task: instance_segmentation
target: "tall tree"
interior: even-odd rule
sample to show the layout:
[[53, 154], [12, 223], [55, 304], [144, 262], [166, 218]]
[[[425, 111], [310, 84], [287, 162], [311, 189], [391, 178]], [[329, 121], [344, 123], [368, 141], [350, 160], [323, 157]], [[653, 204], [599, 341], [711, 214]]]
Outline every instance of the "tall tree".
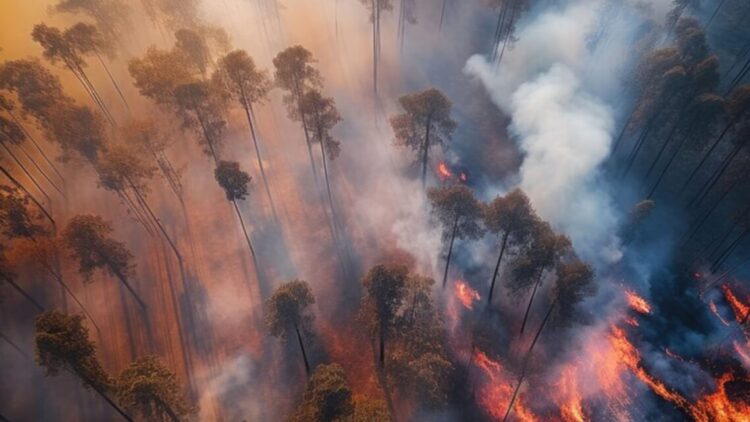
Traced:
[[182, 203], [183, 198], [183, 189], [180, 170], [175, 167], [167, 155], [166, 150], [172, 143], [173, 139], [164, 132], [155, 119], [145, 119], [143, 120], [134, 120], [130, 122], [121, 129], [120, 135], [125, 144], [135, 149], [137, 153], [151, 157], [171, 189]]
[[251, 177], [245, 172], [241, 170], [238, 162], [230, 161], [220, 161], [215, 170], [215, 177], [219, 185], [224, 189], [227, 199], [232, 202], [240, 223], [257, 271], [257, 257], [241, 213], [238, 206], [237, 201], [245, 199], [249, 193], [248, 190], [248, 185], [251, 181]]
[[303, 340], [302, 335], [310, 332], [314, 316], [308, 308], [316, 302], [307, 282], [295, 279], [280, 286], [266, 302], [265, 307], [264, 320], [271, 334], [277, 337], [286, 338], [292, 331], [296, 335], [305, 365], [306, 372], [310, 374], [310, 366]]
[[455, 239], [478, 239], [485, 233], [482, 224], [482, 208], [471, 189], [463, 184], [450, 187], [440, 188], [431, 188], [427, 193], [431, 203], [433, 212], [442, 226], [443, 230], [443, 241], [449, 241], [446, 261], [442, 283], [444, 289], [447, 280]]
[[204, 146], [204, 151], [213, 158], [215, 165], [218, 166], [219, 162], [218, 150], [222, 134], [226, 126], [226, 122], [223, 118], [223, 105], [217, 96], [217, 92], [210, 84], [203, 82], [195, 82], [178, 86], [174, 93], [176, 100], [176, 111], [183, 121], [183, 126], [187, 128], [199, 126], [201, 133], [200, 143]]
[[392, 10], [393, 6], [392, 0], [358, 0], [370, 11], [370, 18], [372, 25], [373, 61], [373, 91], [377, 96], [378, 88], [378, 74], [381, 50], [381, 45], [380, 26], [382, 13]]
[[213, 78], [221, 81], [219, 85], [225, 86], [234, 100], [240, 103], [244, 110], [252, 138], [259, 169], [274, 217], [277, 218], [276, 210], [265, 171], [254, 120], [255, 117], [253, 107], [265, 101], [272, 84], [267, 71], [262, 71], [257, 68], [252, 58], [243, 50], [235, 50], [220, 58], [217, 71], [213, 73]]
[[385, 348], [387, 340], [394, 335], [399, 311], [407, 294], [408, 269], [404, 266], [379, 264], [370, 269], [362, 281], [365, 291], [360, 307], [359, 318], [365, 325], [372, 336], [377, 338], [379, 346], [378, 360], [381, 370], [385, 367]]
[[323, 422], [348, 420], [354, 412], [354, 404], [352, 400], [352, 392], [345, 377], [344, 369], [338, 364], [333, 363], [326, 365], [320, 365], [316, 367], [305, 388], [303, 402], [299, 405], [291, 419], [294, 422]]
[[328, 159], [333, 160], [338, 157], [340, 150], [340, 143], [332, 136], [331, 131], [342, 119], [335, 105], [333, 98], [325, 97], [316, 89], [311, 89], [301, 98], [301, 109], [305, 120], [311, 133], [310, 142], [316, 143], [320, 146], [328, 199], [332, 217], [336, 222], [336, 216], [330, 184], [328, 166]]
[[152, 177], [155, 169], [144, 161], [141, 156], [136, 153], [133, 148], [123, 145], [113, 145], [102, 156], [97, 165], [99, 177], [99, 184], [106, 189], [115, 191], [127, 196], [129, 192], [136, 197], [137, 203], [147, 214], [147, 220], [155, 224], [170, 246], [179, 261], [182, 261], [182, 257], [173, 239], [168, 233], [147, 200], [148, 182]]
[[89, 331], [82, 323], [83, 318], [78, 315], [69, 315], [56, 311], [49, 311], [37, 316], [35, 324], [35, 340], [36, 362], [43, 368], [48, 376], [54, 376], [59, 374], [61, 370], [69, 371], [80, 379], [85, 387], [93, 389], [118, 413], [129, 422], [133, 420], [109, 398], [108, 393], [112, 391], [113, 384], [111, 379], [102, 366], [96, 354], [96, 346], [89, 338]]
[[85, 281], [90, 281], [94, 270], [104, 270], [117, 277], [133, 296], [144, 311], [146, 310], [146, 305], [130, 284], [129, 279], [133, 272], [134, 265], [132, 261], [133, 256], [124, 244], [110, 237], [113, 230], [110, 223], [98, 216], [85, 214], [74, 216], [68, 223], [62, 235], [66, 244], [71, 251], [71, 258], [77, 261], [79, 266], [78, 271], [83, 276]]
[[484, 208], [484, 223], [489, 232], [501, 237], [500, 244], [500, 250], [490, 286], [487, 303], [491, 304], [497, 278], [506, 247], [516, 247], [525, 243], [538, 219], [530, 203], [529, 199], [521, 189], [516, 189], [502, 197], [498, 196]]
[[[35, 158], [27, 151], [24, 145], [27, 141], [31, 141], [40, 151], [42, 155], [46, 158], [46, 154], [33, 139], [13, 113], [13, 104], [0, 94], [0, 143], [13, 160], [32, 181], [35, 180], [10, 147], [13, 146], [18, 150], [22, 152], [25, 157], [33, 166], [40, 175], [59, 193], [65, 198], [64, 192], [59, 188], [55, 182], [39, 164]], [[52, 168], [57, 171], [53, 164]]]
[[[522, 12], [529, 8], [530, 0], [491, 0], [489, 5], [499, 9], [497, 21], [494, 35], [491, 58], [499, 65], [502, 60], [504, 53], [512, 42], [517, 22], [520, 17]], [[502, 47], [499, 46], [502, 42]]]
[[112, 44], [112, 40], [108, 40], [99, 30], [96, 26], [84, 23], [77, 23], [65, 31], [64, 36], [75, 50], [76, 50], [83, 56], [91, 55], [95, 56], [104, 70], [118, 95], [128, 111], [130, 110], [129, 105], [120, 87], [101, 55], [106, 55], [110, 57], [114, 57], [114, 48]]
[[539, 339], [551, 316], [555, 313], [559, 324], [566, 324], [575, 313], [576, 306], [587, 297], [593, 295], [596, 291], [596, 286], [593, 282], [594, 276], [592, 269], [587, 263], [574, 259], [557, 267], [557, 281], [553, 290], [553, 298], [543, 319], [531, 343], [524, 356], [518, 380], [503, 420], [506, 421], [512, 411], [518, 393], [527, 373], [533, 350]]
[[315, 61], [311, 53], [299, 44], [288, 48], [278, 54], [273, 60], [275, 68], [274, 79], [277, 86], [287, 92], [283, 98], [289, 117], [293, 120], [301, 122], [303, 129], [311, 165], [316, 184], [318, 179], [315, 161], [313, 157], [309, 126], [302, 108], [302, 98], [308, 90], [322, 87], [322, 78], [319, 72], [313, 65]]
[[174, 372], [165, 366], [157, 356], [146, 356], [137, 359], [121, 372], [115, 381], [117, 399], [127, 408], [137, 409], [146, 420], [163, 420], [168, 419], [174, 422], [186, 419], [194, 410], [188, 404], [182, 393], [182, 388]]
[[92, 19], [96, 24], [97, 28], [105, 34], [109, 40], [113, 40], [117, 39], [128, 24], [129, 19], [130, 9], [124, 1], [120, 0], [60, 0], [50, 9], [54, 12], [72, 14], [82, 14]]
[[429, 158], [429, 148], [435, 144], [443, 145], [449, 142], [457, 124], [451, 117], [451, 103], [441, 91], [433, 88], [424, 91], [399, 97], [399, 102], [404, 112], [391, 118], [391, 125], [394, 131], [397, 145], [408, 147], [417, 152], [422, 168], [422, 185], [426, 187], [426, 177]]
[[34, 26], [32, 33], [32, 37], [44, 50], [43, 54], [45, 58], [53, 64], [62, 62], [65, 66], [78, 80], [84, 89], [99, 108], [112, 125], [116, 122], [98, 92], [88, 77], [85, 70], [86, 63], [83, 57], [83, 52], [79, 50], [79, 46], [74, 43], [70, 32], [64, 32], [57, 28], [42, 23]]
[[0, 64], [0, 88], [15, 93], [24, 114], [33, 116], [43, 127], [47, 126], [51, 112], [63, 106], [72, 104], [73, 100], [64, 93], [60, 80], [35, 59], [10, 60]]
[[520, 331], [523, 334], [534, 299], [544, 278], [545, 271], [554, 267], [565, 257], [573, 252], [570, 240], [566, 236], [556, 234], [547, 222], [538, 221], [532, 226], [531, 237], [531, 244], [522, 255], [516, 258], [513, 264], [511, 284], [511, 293], [517, 294], [526, 292], [532, 287], [531, 295], [524, 316]]
[[199, 77], [199, 73], [185, 53], [180, 49], [160, 50], [153, 46], [147, 50], [145, 55], [141, 58], [132, 59], [127, 66], [136, 87], [142, 95], [152, 100], [157, 104], [168, 109], [174, 109], [177, 100], [175, 93], [177, 87], [197, 81]]

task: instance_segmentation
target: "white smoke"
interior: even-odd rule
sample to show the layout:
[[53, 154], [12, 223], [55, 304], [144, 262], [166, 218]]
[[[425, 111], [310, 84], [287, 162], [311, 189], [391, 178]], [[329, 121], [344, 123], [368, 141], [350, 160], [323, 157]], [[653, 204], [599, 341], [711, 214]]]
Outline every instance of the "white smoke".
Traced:
[[650, 19], [644, 11], [653, 10], [642, 2], [614, 2], [606, 0], [573, 0], [563, 7], [548, 9], [527, 20], [516, 33], [517, 43], [504, 57], [500, 67], [479, 55], [469, 58], [465, 72], [481, 81], [498, 107], [512, 118], [510, 130], [525, 157], [519, 172], [519, 186], [526, 191], [538, 213], [558, 230], [568, 235], [583, 258], [595, 264], [608, 264], [620, 259], [619, 241], [615, 235], [621, 212], [614, 207], [599, 169], [609, 155], [613, 139], [615, 110], [621, 91], [621, 76], [632, 57], [632, 45], [638, 24]]

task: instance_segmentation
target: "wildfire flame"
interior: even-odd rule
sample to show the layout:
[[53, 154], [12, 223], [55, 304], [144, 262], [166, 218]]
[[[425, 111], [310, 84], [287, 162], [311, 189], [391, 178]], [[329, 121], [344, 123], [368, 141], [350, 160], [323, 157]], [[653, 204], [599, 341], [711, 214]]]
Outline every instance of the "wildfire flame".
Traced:
[[631, 309], [639, 313], [644, 314], [651, 314], [651, 307], [646, 300], [641, 297], [634, 292], [630, 290], [626, 290], [625, 292], [628, 303]]
[[474, 302], [480, 300], [480, 296], [478, 292], [469, 286], [466, 282], [458, 279], [455, 283], [455, 293], [456, 297], [459, 301], [465, 308], [470, 310], [473, 309]]
[[[512, 396], [515, 386], [515, 378], [511, 374], [507, 373], [500, 363], [491, 359], [484, 353], [477, 349], [473, 356], [473, 361], [477, 368], [481, 370], [485, 382], [477, 389], [477, 402], [493, 419], [499, 421], [503, 419]], [[536, 416], [524, 405], [523, 394], [521, 394], [516, 401], [513, 410], [513, 420], [528, 422], [532, 422], [537, 420]]]
[[736, 319], [738, 322], [742, 322], [745, 317], [750, 309], [750, 306], [746, 305], [740, 301], [727, 285], [722, 285], [722, 289], [726, 300], [729, 304], [732, 309]]
[[729, 322], [724, 319], [720, 314], [715, 303], [713, 301], [709, 302], [709, 308], [714, 315], [725, 325], [729, 325]]
[[561, 395], [565, 397], [565, 401], [560, 405], [560, 416], [563, 421], [568, 422], [582, 422], [588, 419], [585, 414], [580, 393], [578, 387], [578, 381], [575, 367], [570, 366], [565, 368], [562, 372], [558, 388]]
[[445, 162], [440, 162], [437, 169], [438, 174], [442, 180], [446, 180], [452, 177], [453, 175], [451, 171]]

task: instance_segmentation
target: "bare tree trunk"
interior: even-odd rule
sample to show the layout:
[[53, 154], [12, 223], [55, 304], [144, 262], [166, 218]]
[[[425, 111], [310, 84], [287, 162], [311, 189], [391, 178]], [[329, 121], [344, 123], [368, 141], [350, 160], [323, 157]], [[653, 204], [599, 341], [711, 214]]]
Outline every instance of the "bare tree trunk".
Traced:
[[128, 179], [128, 183], [135, 194], [138, 200], [147, 211], [150, 216], [152, 220], [157, 226], [162, 234], [169, 244], [171, 248], [179, 262], [182, 262], [182, 257], [176, 245], [163, 226], [159, 218], [155, 214], [138, 187], [136, 187], [134, 183]]
[[716, 16], [717, 16], [721, 9], [724, 5], [726, 1], [727, 0], [721, 0], [719, 4], [718, 4], [716, 8], [707, 22], [705, 26], [705, 31], [708, 31]]
[[686, 238], [681, 244], [684, 245], [693, 238], [698, 231], [708, 219], [709, 217], [724, 200], [733, 189], [739, 182], [742, 178], [737, 178], [730, 186], [726, 188], [724, 192], [712, 205], [702, 216]]
[[180, 422], [180, 419], [170, 406], [162, 400], [156, 396], [155, 400], [164, 411], [165, 411], [172, 422]]
[[99, 52], [95, 52], [97, 58], [104, 69], [115, 89], [126, 108], [130, 113], [130, 108], [128, 103], [119, 86], [115, 79], [111, 73], [108, 67], [101, 57]]
[[385, 365], [385, 330], [381, 328], [380, 330], [379, 337], [379, 366], [382, 370], [383, 369]]
[[308, 127], [306, 119], [302, 109], [301, 102], [301, 97], [303, 94], [302, 88], [300, 85], [299, 81], [295, 81], [296, 94], [297, 98], [297, 107], [300, 118], [303, 128], [309, 158], [311, 165], [316, 186], [319, 188], [319, 185], [317, 169], [313, 156], [312, 152], [310, 136]]
[[519, 391], [526, 374], [530, 360], [531, 354], [547, 323], [557, 302], [558, 298], [556, 298], [551, 304], [528, 350], [527, 351], [523, 361], [521, 373], [518, 380], [503, 420], [503, 422], [507, 422], [508, 418], [511, 413]]
[[64, 198], [66, 197], [65, 193], [64, 193], [39, 165], [36, 161], [26, 150], [22, 145], [17, 145], [17, 147], [32, 164], [37, 170], [52, 187]]
[[46, 309], [41, 305], [27, 292], [19, 285], [11, 277], [3, 276], [2, 278], [14, 289], [20, 294], [32, 305], [39, 311], [42, 312]]
[[[135, 299], [141, 308], [144, 313], [147, 311], [147, 307], [145, 303], [132, 287], [127, 280], [125, 276], [118, 271], [112, 269], [112, 272], [126, 288], [131, 294]], [[106, 265], [110, 265], [109, 263]]]
[[255, 268], [257, 275], [258, 273], [258, 265], [256, 256], [255, 251], [246, 228], [245, 224], [238, 206], [236, 200], [232, 200], [233, 205], [239, 220], [241, 224], [242, 229], [250, 251]]
[[445, 288], [452, 255], [452, 251], [457, 231], [459, 219], [458, 215], [455, 216], [448, 252], [442, 284], [443, 289]]
[[425, 135], [424, 148], [422, 160], [422, 184], [423, 190], [426, 186], [426, 177], [428, 162], [428, 156], [430, 144], [430, 140], [431, 126], [432, 115], [430, 114], [427, 120], [425, 130]]
[[302, 354], [304, 362], [306, 373], [308, 376], [310, 373], [310, 366], [307, 355], [301, 336], [300, 332], [297, 326], [295, 325], [294, 327], [296, 335]]
[[55, 270], [55, 269], [51, 267], [44, 257], [38, 255], [39, 262], [72, 299], [74, 300], [94, 326], [98, 333], [102, 333], [97, 323], [88, 310], [73, 292], [68, 285], [64, 281], [62, 275]]
[[447, 6], [448, 0], [443, 0], [441, 11], [439, 26], [439, 30], [443, 30], [442, 29], [444, 23]]
[[53, 231], [56, 231], [56, 223], [50, 214], [46, 209], [24, 186], [7, 171], [4, 167], [0, 166], [0, 170], [15, 186], [23, 191], [30, 200], [38, 207], [51, 223], [53, 227]]
[[687, 206], [699, 205], [712, 190], [716, 184], [721, 178], [745, 145], [748, 142], [744, 140], [738, 143], [733, 150], [723, 161], [719, 169], [715, 170], [711, 177], [706, 181], [699, 191], [697, 195]]
[[324, 140], [321, 136], [321, 140], [320, 142], [322, 158], [324, 173], [324, 177], [326, 184], [327, 191], [327, 195], [332, 217], [335, 225], [337, 225], [337, 219], [334, 205], [333, 201], [328, 172], [326, 151], [324, 144]]
[[734, 251], [741, 243], [750, 233], [750, 229], [745, 229], [722, 253], [714, 262], [711, 267], [712, 273], [719, 269], [724, 262], [731, 256]]
[[127, 414], [111, 399], [108, 396], [103, 390], [93, 383], [88, 380], [83, 375], [73, 372], [77, 375], [98, 394], [104, 399], [107, 404], [111, 407], [121, 416], [126, 420], [130, 422], [133, 422], [133, 419]]
[[265, 170], [263, 165], [255, 127], [253, 123], [253, 118], [254, 114], [252, 110], [252, 107], [247, 100], [243, 98], [244, 102], [244, 108], [252, 137], [258, 164], [264, 186], [271, 208], [274, 219], [278, 222], [278, 217], [274, 202], [271, 193]]
[[494, 271], [488, 296], [487, 304], [490, 305], [492, 301], [493, 295], [494, 290], [501, 263], [507, 243], [508, 238], [510, 233], [506, 232], [503, 236], [503, 238], [499, 255]]
[[20, 127], [24, 134], [32, 143], [39, 152], [46, 162], [63, 182], [64, 185], [65, 180], [57, 168], [51, 160], [50, 160], [45, 152], [37, 142], [36, 140], [12, 111], [6, 109], [6, 110], [16, 124]]
[[17, 157], [8, 147], [4, 142], [0, 142], [0, 144], [7, 152], [18, 166], [34, 185], [44, 196], [48, 201], [50, 198], [46, 191], [41, 186], [36, 179], [28, 170], [24, 165]]
[[700, 169], [705, 163], [729, 131], [737, 122], [742, 112], [740, 112], [729, 121], [725, 126], [718, 138], [713, 142], [711, 146], [703, 156], [699, 163], [695, 166], [686, 180], [680, 188], [679, 195], [682, 195], [687, 187], [697, 174]]
[[536, 294], [541, 283], [542, 277], [545, 269], [541, 268], [538, 275], [532, 291], [532, 293], [527, 306], [522, 323], [520, 331], [520, 334], [523, 335], [528, 319], [533, 302]]

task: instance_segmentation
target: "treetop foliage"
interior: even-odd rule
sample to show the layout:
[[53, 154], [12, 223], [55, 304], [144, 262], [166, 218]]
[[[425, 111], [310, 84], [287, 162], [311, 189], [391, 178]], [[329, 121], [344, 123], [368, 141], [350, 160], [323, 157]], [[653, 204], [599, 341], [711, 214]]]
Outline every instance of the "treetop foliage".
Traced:
[[77, 215], [70, 220], [62, 233], [66, 244], [72, 252], [71, 257], [79, 262], [79, 271], [86, 281], [90, 281], [93, 272], [98, 269], [103, 269], [120, 278], [126, 278], [133, 272], [132, 255], [124, 244], [111, 238], [112, 228], [110, 223], [98, 216], [92, 215]]
[[85, 386], [104, 391], [111, 389], [113, 383], [102, 367], [96, 355], [96, 346], [89, 338], [89, 331], [83, 324], [83, 317], [79, 315], [67, 315], [58, 311], [47, 311], [37, 316], [35, 324], [35, 350], [37, 363], [45, 369], [47, 375], [56, 375], [62, 370], [69, 370], [81, 378]]
[[291, 420], [295, 422], [313, 422], [346, 421], [354, 412], [354, 404], [352, 400], [352, 392], [347, 383], [344, 370], [339, 364], [334, 363], [326, 365], [319, 365], [309, 379], [304, 392], [303, 401], [297, 409]]
[[175, 374], [161, 362], [157, 356], [146, 356], [139, 358], [128, 366], [116, 379], [116, 394], [118, 399], [124, 406], [136, 409], [148, 420], [164, 420], [173, 416], [178, 420], [196, 412], [188, 404], [181, 391], [181, 386]]
[[310, 305], [315, 304], [315, 299], [307, 282], [295, 279], [280, 286], [266, 302], [265, 307], [264, 320], [271, 334], [277, 337], [285, 337], [289, 334], [290, 330], [298, 329], [306, 331], [310, 329], [314, 316], [309, 310]]
[[[418, 151], [424, 149], [426, 140], [431, 144], [444, 144], [449, 141], [456, 127], [456, 123], [451, 117], [451, 103], [443, 93], [437, 89], [433, 88], [427, 90], [399, 97], [399, 103], [405, 112], [391, 118], [391, 125], [394, 131], [397, 145], [407, 146]], [[429, 140], [426, 139], [429, 130]]]
[[246, 51], [237, 49], [231, 52], [221, 58], [218, 63], [218, 69], [213, 73], [213, 78], [218, 80], [221, 85], [226, 86], [234, 99], [240, 102], [243, 107], [250, 107], [254, 104], [264, 101], [273, 85], [271, 80], [267, 71], [257, 69], [254, 60], [248, 55]]
[[455, 185], [449, 187], [428, 189], [427, 195], [432, 205], [433, 212], [443, 227], [444, 238], [450, 238], [455, 227], [455, 236], [462, 239], [464, 238], [477, 239], [482, 236], [484, 232], [482, 224], [482, 207], [471, 189], [464, 185]]
[[241, 170], [238, 162], [232, 161], [220, 161], [215, 170], [215, 177], [220, 186], [224, 189], [227, 199], [231, 201], [242, 200], [248, 195], [248, 185], [251, 181], [251, 177], [245, 172]]
[[300, 108], [304, 116], [306, 122], [311, 132], [310, 141], [314, 143], [323, 142], [327, 157], [332, 160], [336, 158], [340, 152], [340, 143], [332, 136], [330, 132], [342, 119], [335, 105], [333, 98], [325, 97], [316, 89], [311, 89], [302, 96], [300, 103]]
[[17, 189], [9, 187], [4, 185], [0, 185], [0, 227], [2, 227], [2, 234], [10, 239], [21, 238], [31, 238], [45, 234], [49, 231], [42, 224], [38, 223], [40, 217], [30, 211], [28, 207], [30, 202], [27, 196]]

